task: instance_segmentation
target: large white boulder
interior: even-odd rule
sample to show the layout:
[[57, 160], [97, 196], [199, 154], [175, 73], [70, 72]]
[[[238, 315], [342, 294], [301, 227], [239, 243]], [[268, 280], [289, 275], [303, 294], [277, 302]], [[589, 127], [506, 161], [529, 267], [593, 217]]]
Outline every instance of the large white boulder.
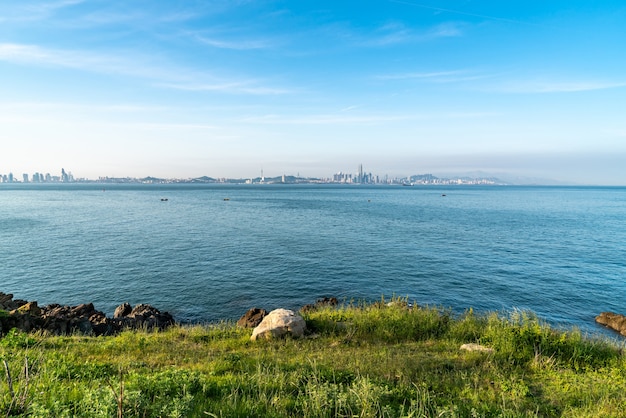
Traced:
[[290, 334], [295, 337], [299, 337], [303, 336], [306, 326], [304, 319], [290, 310], [284, 309], [277, 309], [272, 311], [264, 317], [260, 324], [254, 329], [250, 340], [264, 339], [268, 339], [285, 336], [285, 335]]

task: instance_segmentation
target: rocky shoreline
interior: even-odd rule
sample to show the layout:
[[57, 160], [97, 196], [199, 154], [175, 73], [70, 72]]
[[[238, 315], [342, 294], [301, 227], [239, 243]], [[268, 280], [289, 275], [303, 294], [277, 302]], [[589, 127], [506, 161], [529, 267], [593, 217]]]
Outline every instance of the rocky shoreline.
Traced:
[[[0, 337], [14, 328], [27, 332], [36, 331], [46, 332], [55, 335], [70, 335], [75, 333], [98, 336], [103, 335], [113, 335], [127, 329], [165, 329], [177, 323], [172, 315], [167, 312], [163, 312], [148, 304], [139, 304], [134, 307], [127, 303], [123, 303], [116, 308], [112, 318], [106, 316], [103, 312], [96, 310], [93, 304], [89, 303], [72, 306], [53, 304], [40, 307], [36, 301], [29, 301], [13, 298], [13, 295], [0, 292]], [[626, 315], [618, 314], [611, 312], [603, 312], [594, 318], [596, 322], [626, 337]], [[237, 325], [241, 327], [256, 328], [268, 314], [267, 310], [256, 308], [252, 308], [239, 319]], [[334, 306], [338, 304], [338, 299], [325, 297], [301, 308], [303, 312], [325, 306]]]
[[27, 301], [19, 299], [13, 299], [13, 295], [0, 292], [0, 334], [5, 334], [10, 330], [14, 328], [27, 332], [40, 331], [56, 335], [68, 335], [76, 333], [99, 336], [104, 335], [112, 335], [126, 329], [164, 329], [176, 323], [173, 316], [166, 312], [162, 312], [148, 304], [139, 304], [133, 308], [127, 302], [116, 308], [113, 318], [107, 317], [103, 312], [96, 310], [93, 304], [89, 303], [72, 306], [64, 306], [57, 304], [52, 304], [40, 307], [36, 301]]
[[[57, 304], [52, 304], [40, 307], [36, 301], [28, 301], [14, 298], [12, 294], [0, 292], [0, 337], [15, 328], [25, 332], [39, 331], [55, 335], [66, 335], [77, 334], [99, 336], [113, 335], [127, 329], [156, 329], [163, 330], [177, 323], [172, 315], [167, 312], [162, 312], [149, 304], [140, 304], [133, 307], [127, 303], [123, 303], [116, 308], [112, 318], [108, 317], [102, 312], [95, 309], [93, 303], [87, 303], [74, 306], [64, 306]], [[269, 313], [262, 309], [252, 308], [241, 317], [238, 326], [256, 328]], [[302, 312], [325, 306], [334, 306], [338, 304], [337, 299], [325, 297], [301, 308]]]

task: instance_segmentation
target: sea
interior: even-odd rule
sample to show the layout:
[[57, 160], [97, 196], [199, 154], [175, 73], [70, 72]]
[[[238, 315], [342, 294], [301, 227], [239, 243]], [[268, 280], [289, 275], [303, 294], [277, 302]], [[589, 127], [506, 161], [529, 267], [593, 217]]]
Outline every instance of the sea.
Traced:
[[613, 335], [593, 321], [601, 311], [626, 312], [626, 187], [419, 186], [284, 184], [99, 184], [85, 183], [27, 184], [0, 184], [0, 291], [43, 304], [75, 305], [90, 302], [109, 316], [120, 303], [147, 303], [172, 314], [180, 322], [205, 323], [237, 319], [251, 307], [296, 309], [324, 297], [336, 297], [342, 303], [372, 302], [400, 297], [418, 305], [436, 307], [460, 314], [471, 308], [479, 313], [531, 311], [556, 328], [579, 329], [586, 334]]

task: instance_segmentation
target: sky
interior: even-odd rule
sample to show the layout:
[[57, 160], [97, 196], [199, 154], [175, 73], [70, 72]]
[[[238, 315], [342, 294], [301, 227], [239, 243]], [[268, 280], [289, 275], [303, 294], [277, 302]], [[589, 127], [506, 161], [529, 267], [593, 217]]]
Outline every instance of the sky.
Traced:
[[576, 0], [481, 1], [461, 0], [251, 0], [7, 0], [0, 2], [0, 174], [48, 173], [59, 176], [62, 168], [80, 178], [143, 176], [186, 178], [205, 176], [239, 178], [287, 175], [330, 177], [337, 172], [355, 173], [360, 163], [366, 172], [393, 177], [429, 173], [439, 176], [476, 173], [578, 184], [626, 185], [626, 4], [621, 0], [586, 1]]

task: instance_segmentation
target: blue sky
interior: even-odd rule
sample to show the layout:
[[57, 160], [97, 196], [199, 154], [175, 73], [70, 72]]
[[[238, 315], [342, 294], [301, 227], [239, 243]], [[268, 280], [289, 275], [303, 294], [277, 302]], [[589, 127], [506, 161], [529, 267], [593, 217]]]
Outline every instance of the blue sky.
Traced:
[[435, 1], [431, 0], [311, 1], [211, 1], [25, 0], [0, 3], [0, 173], [60, 172], [61, 166], [76, 176], [241, 177], [291, 175], [326, 177], [338, 171], [355, 172], [359, 163], [374, 174], [396, 176], [424, 173], [443, 175], [481, 171], [508, 177], [522, 176], [585, 184], [626, 184], [626, 4], [622, 1]]

